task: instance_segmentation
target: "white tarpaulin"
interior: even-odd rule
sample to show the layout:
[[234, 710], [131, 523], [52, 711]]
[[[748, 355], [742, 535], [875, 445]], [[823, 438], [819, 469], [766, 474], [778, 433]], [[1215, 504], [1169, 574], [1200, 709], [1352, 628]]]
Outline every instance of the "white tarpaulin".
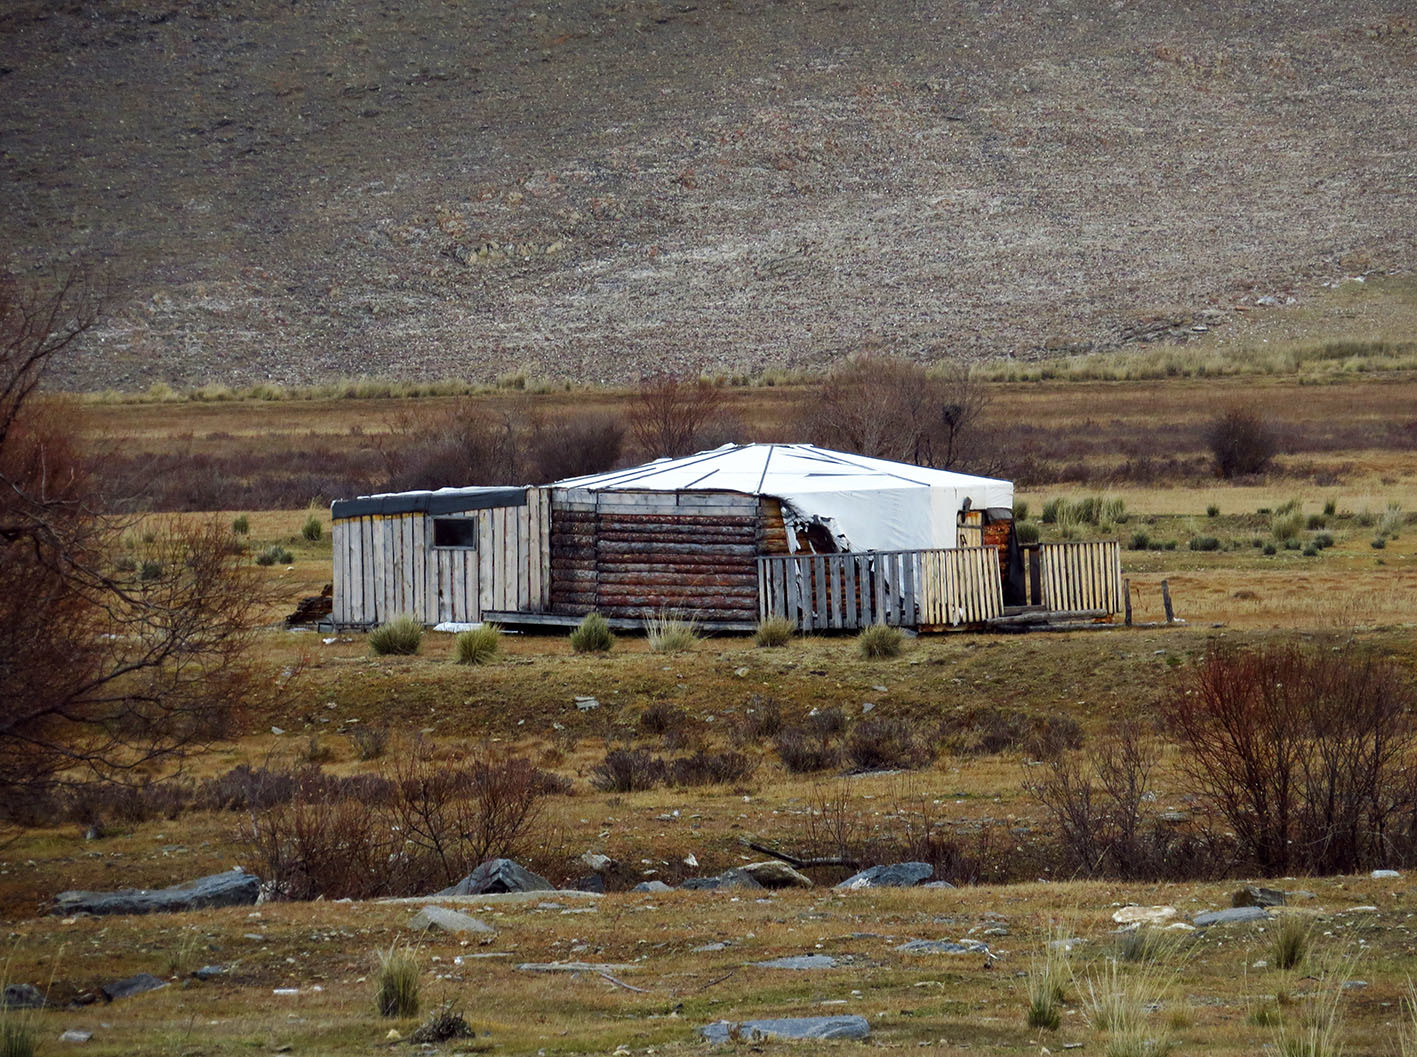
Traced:
[[827, 450], [804, 444], [730, 445], [678, 459], [664, 459], [640, 466], [556, 482], [553, 487], [589, 491], [727, 491], [775, 497], [784, 502], [784, 516], [793, 528], [820, 521], [837, 539], [840, 549], [853, 551], [952, 548], [958, 545], [958, 512], [967, 509], [1013, 508], [1013, 483]]

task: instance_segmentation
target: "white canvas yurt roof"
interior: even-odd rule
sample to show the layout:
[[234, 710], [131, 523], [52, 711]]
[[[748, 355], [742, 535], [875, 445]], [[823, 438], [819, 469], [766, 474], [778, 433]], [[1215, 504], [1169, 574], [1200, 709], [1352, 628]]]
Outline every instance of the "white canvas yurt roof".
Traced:
[[830, 530], [843, 551], [894, 550], [955, 547], [958, 541], [957, 514], [964, 509], [1013, 508], [1013, 483], [834, 451], [805, 444], [729, 445], [677, 459], [662, 459], [636, 467], [559, 481], [552, 487], [583, 491], [727, 491], [776, 497], [784, 504], [784, 517], [797, 528], [818, 521]]

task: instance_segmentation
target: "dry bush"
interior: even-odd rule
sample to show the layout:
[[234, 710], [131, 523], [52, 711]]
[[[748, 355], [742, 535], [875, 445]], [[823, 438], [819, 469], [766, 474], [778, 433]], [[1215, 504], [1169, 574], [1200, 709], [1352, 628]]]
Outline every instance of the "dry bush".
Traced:
[[651, 704], [639, 717], [638, 726], [643, 733], [657, 737], [671, 735], [681, 731], [691, 723], [691, 718], [685, 710], [667, 701], [659, 701]]
[[591, 771], [589, 781], [593, 788], [605, 792], [633, 792], [652, 789], [664, 784], [668, 777], [668, 767], [662, 758], [654, 756], [646, 750], [615, 749], [610, 751]]
[[978, 423], [989, 405], [989, 389], [963, 364], [951, 364], [933, 369], [890, 355], [868, 355], [854, 358], [832, 372], [800, 416], [800, 428], [813, 443], [872, 456], [943, 468], [980, 464]]
[[723, 414], [725, 407], [724, 392], [705, 378], [682, 378], [670, 375], [659, 375], [642, 382], [630, 407], [629, 420], [631, 435], [643, 454], [650, 457], [681, 457], [698, 451], [706, 440], [706, 434]]
[[625, 427], [621, 419], [608, 413], [586, 412], [552, 419], [532, 418], [522, 436], [521, 445], [525, 479], [540, 482], [549, 482], [611, 470], [619, 460], [624, 446]]
[[955, 708], [941, 723], [939, 735], [948, 751], [959, 756], [987, 755], [1018, 750], [1035, 759], [1052, 759], [1065, 749], [1077, 749], [1083, 742], [1082, 727], [1071, 717], [1055, 713], [1042, 715], [1016, 709], [1004, 709], [987, 705]]
[[391, 491], [440, 488], [452, 485], [505, 485], [518, 483], [520, 475], [518, 430], [512, 415], [495, 413], [480, 401], [466, 397], [437, 405], [408, 403], [388, 420], [387, 429], [375, 435], [374, 443], [382, 462], [384, 488]]
[[776, 700], [754, 694], [745, 705], [741, 720], [732, 728], [732, 736], [734, 743], [741, 746], [756, 743], [768, 738], [774, 737], [784, 729], [784, 719], [781, 706]]
[[918, 723], [902, 717], [866, 717], [857, 723], [846, 738], [845, 747], [846, 758], [853, 767], [862, 770], [877, 770], [893, 768], [913, 769], [927, 765], [935, 758], [936, 750], [922, 734]]
[[1165, 705], [1169, 725], [1184, 749], [1179, 762], [1191, 786], [1232, 828], [1246, 861], [1262, 873], [1344, 873], [1417, 858], [1417, 787], [1414, 783], [1413, 683], [1404, 670], [1351, 644], [1340, 651], [1281, 645], [1245, 651], [1218, 644]]
[[756, 770], [756, 760], [741, 753], [734, 752], [710, 753], [701, 749], [692, 755], [675, 759], [668, 766], [668, 779], [670, 784], [679, 787], [688, 787], [718, 784], [735, 784], [747, 781]]
[[1261, 473], [1269, 466], [1277, 450], [1277, 439], [1274, 432], [1260, 413], [1251, 407], [1235, 406], [1224, 411], [1209, 424], [1205, 432], [1205, 442], [1211, 453], [1216, 473], [1227, 479]]

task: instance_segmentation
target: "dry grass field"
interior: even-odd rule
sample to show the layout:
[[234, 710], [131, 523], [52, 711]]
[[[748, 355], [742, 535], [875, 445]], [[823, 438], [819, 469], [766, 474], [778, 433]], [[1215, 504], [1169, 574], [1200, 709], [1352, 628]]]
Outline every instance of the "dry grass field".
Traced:
[[[848, 1013], [869, 1018], [873, 1048], [935, 1054], [1060, 1052], [1161, 1054], [1164, 1035], [1178, 1054], [1332, 1053], [1278, 1050], [1277, 1022], [1291, 1032], [1338, 994], [1336, 1034], [1349, 1054], [1396, 1055], [1414, 944], [1411, 878], [1303, 877], [1269, 882], [1297, 894], [1283, 913], [1313, 922], [1311, 959], [1295, 971], [1272, 968], [1278, 920], [1183, 931], [1157, 971], [1123, 962], [1120, 975], [1141, 987], [1150, 1049], [1089, 1025], [1087, 989], [1099, 987], [1120, 941], [1111, 914], [1126, 903], [1174, 905], [1182, 918], [1226, 905], [1240, 878], [1174, 882], [1077, 880], [1035, 852], [1053, 823], [1023, 785], [1041, 767], [1019, 746], [979, 753], [948, 749], [926, 766], [893, 774], [789, 773], [767, 737], [743, 737], [751, 715], [770, 700], [790, 724], [822, 709], [903, 719], [923, 729], [981, 706], [1076, 721], [1086, 749], [1123, 716], [1152, 717], [1216, 645], [1292, 642], [1371, 649], [1413, 671], [1417, 600], [1417, 466], [1411, 456], [1413, 377], [1390, 371], [1317, 380], [1290, 376], [994, 382], [992, 414], [1000, 436], [1043, 452], [1055, 472], [1018, 493], [1045, 540], [1068, 532], [1119, 537], [1140, 625], [1161, 620], [1160, 582], [1168, 581], [1182, 625], [1034, 635], [951, 634], [910, 640], [899, 658], [862, 660], [849, 638], [807, 637], [775, 650], [735, 637], [704, 639], [683, 653], [660, 654], [628, 635], [606, 656], [576, 655], [563, 636], [508, 636], [489, 665], [454, 665], [451, 636], [428, 633], [417, 657], [373, 657], [363, 636], [269, 629], [258, 646], [280, 691], [237, 717], [237, 737], [190, 761], [189, 778], [202, 781], [244, 764], [282, 769], [311, 764], [341, 778], [376, 771], [416, 750], [448, 764], [486, 753], [515, 753], [569, 781], [570, 793], [551, 795], [521, 857], [561, 884], [584, 874], [583, 851], [616, 859], [619, 883], [707, 875], [760, 857], [743, 838], [798, 850], [819, 840], [826, 821], [903, 848], [923, 828], [958, 849], [958, 889], [839, 893], [828, 886], [845, 871], [817, 869], [815, 889], [558, 896], [464, 908], [498, 930], [469, 940], [409, 932], [416, 905], [329, 899], [145, 917], [48, 917], [53, 894], [71, 887], [161, 886], [241, 864], [259, 873], [262, 864], [239, 834], [252, 822], [247, 812], [197, 810], [134, 821], [110, 813], [99, 841], [71, 818], [10, 832], [0, 852], [0, 910], [8, 924], [5, 980], [36, 983], [63, 1005], [116, 978], [150, 971], [170, 986], [125, 1000], [26, 1013], [46, 1053], [65, 1052], [62, 1030], [92, 1031], [87, 1054], [415, 1053], [408, 1039], [421, 1018], [384, 1020], [373, 1009], [374, 952], [407, 942], [417, 953], [425, 1010], [451, 1000], [478, 1032], [436, 1051], [550, 1054], [699, 1053], [696, 1027], [718, 1019]], [[94, 446], [157, 452], [185, 442], [213, 456], [262, 449], [292, 465], [377, 425], [401, 403], [398, 398], [84, 404]], [[1239, 399], [1261, 405], [1293, 442], [1271, 475], [1236, 486], [1205, 478], [1198, 426], [1210, 410]], [[737, 749], [756, 763], [751, 776], [720, 785], [606, 793], [591, 783], [598, 763], [616, 746], [667, 754]], [[329, 581], [329, 541], [302, 538], [306, 509], [181, 514], [185, 518], [249, 519], [251, 551], [278, 542], [294, 560], [262, 571], [276, 589], [271, 621]], [[1026, 990], [1051, 939], [1074, 939], [1058, 1029], [1028, 1027]], [[764, 435], [783, 429], [809, 386], [732, 388], [735, 414]], [[1039, 519], [1049, 501], [1092, 494], [1123, 501], [1115, 523], [1071, 528]], [[1149, 811], [1190, 811], [1176, 748], [1165, 748]], [[491, 403], [537, 400], [542, 408], [623, 407], [622, 392], [488, 394]], [[1154, 481], [1109, 480], [1097, 467], [1148, 455], [1179, 459], [1183, 469]], [[915, 938], [983, 941], [990, 954], [918, 955], [896, 949]], [[832, 954], [835, 968], [797, 972], [752, 964], [787, 954]], [[361, 762], [354, 733], [370, 726], [389, 732], [388, 756]], [[532, 973], [516, 966], [558, 960], [612, 965], [605, 973]], [[683, 730], [656, 734], [644, 717], [664, 706], [683, 716]], [[1302, 519], [1291, 549], [1273, 530], [1287, 503]], [[789, 1051], [789, 1043], [735, 1042], [734, 1050]], [[190, 972], [210, 962], [228, 971], [204, 982]], [[808, 1045], [855, 1053], [858, 1042]], [[600, 707], [581, 712], [576, 697], [595, 696]], [[1333, 545], [1305, 552], [1321, 532]]]

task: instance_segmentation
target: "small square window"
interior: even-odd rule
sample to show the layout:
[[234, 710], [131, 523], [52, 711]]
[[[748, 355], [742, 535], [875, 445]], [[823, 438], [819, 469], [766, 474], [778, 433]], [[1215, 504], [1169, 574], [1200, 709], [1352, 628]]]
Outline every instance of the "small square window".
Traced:
[[478, 534], [478, 520], [474, 518], [435, 518], [433, 522], [434, 532], [434, 546], [440, 548], [476, 549]]

